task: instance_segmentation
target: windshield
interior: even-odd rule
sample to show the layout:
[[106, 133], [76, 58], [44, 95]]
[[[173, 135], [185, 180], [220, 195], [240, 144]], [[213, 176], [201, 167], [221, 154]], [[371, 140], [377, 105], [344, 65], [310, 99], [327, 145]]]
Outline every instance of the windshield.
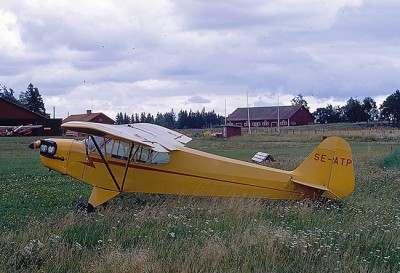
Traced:
[[[131, 161], [136, 162], [151, 164], [167, 164], [170, 160], [170, 156], [168, 152], [159, 152], [153, 151], [147, 147], [144, 146], [126, 142], [121, 140], [99, 137], [95, 135], [93, 138], [97, 144], [102, 154], [116, 159], [124, 160], [128, 160], [130, 150], [132, 145], [133, 145]], [[98, 151], [91, 137], [84, 140], [87, 147], [88, 152], [91, 153], [98, 154]]]

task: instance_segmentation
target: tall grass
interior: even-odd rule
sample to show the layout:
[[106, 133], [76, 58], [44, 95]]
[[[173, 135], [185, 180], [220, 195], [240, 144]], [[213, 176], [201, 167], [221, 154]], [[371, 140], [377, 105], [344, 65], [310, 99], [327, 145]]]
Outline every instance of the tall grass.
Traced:
[[[367, 142], [354, 140], [351, 144], [353, 149], [356, 174], [356, 188], [353, 194], [343, 200], [343, 204], [302, 201], [281, 201], [253, 199], [125, 194], [111, 201], [106, 208], [100, 208], [94, 214], [74, 213], [73, 208], [77, 202], [87, 199], [90, 188], [79, 182], [53, 172], [48, 173], [38, 162], [38, 155], [24, 148], [29, 139], [20, 138], [16, 140], [0, 139], [0, 152], [5, 146], [10, 152], [0, 154], [0, 188], [1, 202], [0, 271], [9, 272], [398, 272], [400, 268], [400, 209], [399, 170], [379, 167], [376, 160], [389, 155], [392, 149], [400, 146], [395, 142]], [[278, 161], [270, 166], [291, 169], [298, 165], [318, 143], [319, 139], [300, 138], [289, 144], [266, 139], [261, 137], [250, 142], [246, 137], [224, 140], [195, 139], [191, 146], [247, 161], [252, 153], [261, 149], [271, 153]]]
[[379, 160], [378, 161], [379, 166], [383, 167], [394, 168], [400, 168], [400, 149], [396, 149], [394, 152], [383, 158], [382, 158]]

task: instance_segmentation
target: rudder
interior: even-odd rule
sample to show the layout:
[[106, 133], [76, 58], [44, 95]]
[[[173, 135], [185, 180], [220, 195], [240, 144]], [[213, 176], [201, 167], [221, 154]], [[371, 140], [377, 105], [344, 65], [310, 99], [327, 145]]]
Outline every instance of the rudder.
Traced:
[[294, 182], [321, 190], [325, 190], [328, 198], [333, 199], [344, 197], [350, 194], [354, 189], [354, 169], [351, 149], [349, 144], [343, 139], [339, 137], [328, 137], [320, 143], [318, 147], [292, 172]]

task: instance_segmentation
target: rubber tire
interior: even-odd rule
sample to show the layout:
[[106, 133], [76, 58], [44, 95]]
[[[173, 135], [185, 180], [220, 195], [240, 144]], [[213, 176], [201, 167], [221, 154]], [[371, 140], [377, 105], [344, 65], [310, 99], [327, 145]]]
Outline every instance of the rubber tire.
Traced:
[[77, 204], [75, 208], [75, 212], [80, 212], [84, 211], [88, 213], [91, 213], [95, 211], [95, 209], [93, 205], [89, 203], [83, 202], [81, 202]]

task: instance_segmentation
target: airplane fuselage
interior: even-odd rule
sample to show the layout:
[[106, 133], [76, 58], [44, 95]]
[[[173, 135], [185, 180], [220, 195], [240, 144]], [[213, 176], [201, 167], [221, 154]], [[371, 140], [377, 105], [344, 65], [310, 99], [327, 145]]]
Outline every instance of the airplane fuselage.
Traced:
[[351, 149], [349, 145], [344, 139], [337, 137], [330, 137], [322, 141], [308, 157], [294, 170], [288, 171], [219, 156], [188, 148], [184, 145], [192, 139], [177, 132], [152, 124], [134, 124], [125, 126], [80, 122], [69, 122], [62, 124], [64, 128], [89, 135], [86, 140], [56, 139], [40, 140], [31, 144], [30, 148], [40, 148], [41, 162], [48, 168], [71, 176], [94, 186], [88, 203], [93, 207], [98, 206], [122, 192], [131, 192], [207, 196], [246, 197], [278, 199], [315, 199], [324, 194], [329, 198], [334, 199], [349, 195], [354, 190], [354, 173]]

